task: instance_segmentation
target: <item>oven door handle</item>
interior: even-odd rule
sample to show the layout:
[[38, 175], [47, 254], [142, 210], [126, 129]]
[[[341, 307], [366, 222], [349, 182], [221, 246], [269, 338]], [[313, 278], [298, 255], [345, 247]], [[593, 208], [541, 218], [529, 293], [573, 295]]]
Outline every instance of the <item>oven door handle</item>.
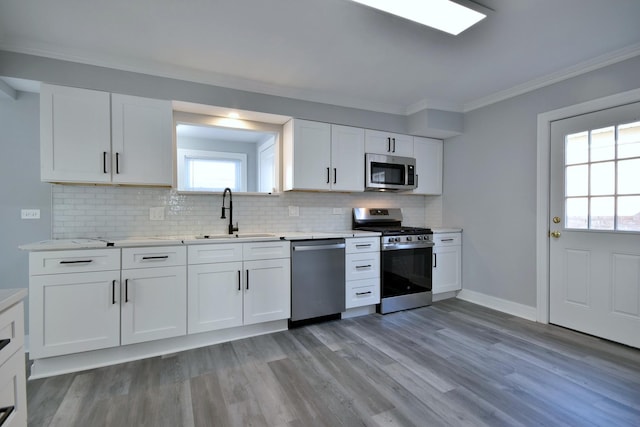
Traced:
[[418, 245], [414, 243], [403, 243], [385, 244], [382, 249], [382, 251], [402, 250], [411, 249], [423, 249], [432, 248], [435, 244], [432, 242], [425, 242]]

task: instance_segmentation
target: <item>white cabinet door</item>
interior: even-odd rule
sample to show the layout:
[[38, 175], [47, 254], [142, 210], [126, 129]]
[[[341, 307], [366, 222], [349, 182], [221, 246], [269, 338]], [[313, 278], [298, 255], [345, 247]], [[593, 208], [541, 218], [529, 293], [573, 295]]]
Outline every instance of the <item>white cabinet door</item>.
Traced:
[[126, 184], [171, 185], [173, 180], [172, 143], [172, 107], [170, 101], [151, 99], [118, 94], [113, 94], [111, 99], [112, 111], [112, 182]]
[[186, 335], [187, 309], [186, 269], [185, 265], [175, 267], [164, 267], [122, 270], [122, 288], [121, 341], [122, 345], [178, 336]]
[[338, 191], [347, 191], [360, 192], [364, 191], [364, 179], [365, 175], [364, 164], [364, 129], [345, 126], [331, 125], [331, 189]]
[[41, 169], [41, 180], [55, 182], [80, 182], [101, 183], [110, 182], [111, 176], [110, 152], [111, 147], [110, 94], [106, 92], [42, 84], [40, 95]]
[[413, 157], [413, 136], [386, 132], [366, 129], [365, 132], [365, 151], [368, 153], [373, 153], [409, 157]]
[[284, 151], [284, 184], [285, 190], [329, 190], [331, 186], [331, 167], [330, 163], [331, 147], [331, 124], [295, 119], [285, 124]]
[[243, 266], [242, 262], [230, 262], [226, 263], [189, 265], [188, 270], [188, 334], [241, 326], [243, 322], [243, 283], [242, 274]]
[[118, 346], [120, 342], [120, 293], [119, 282], [120, 270], [98, 272], [31, 276], [29, 293], [30, 303], [30, 358], [35, 359]]
[[436, 195], [442, 194], [443, 155], [443, 141], [435, 139], [419, 137], [414, 137], [414, 154], [416, 161], [417, 188], [413, 190], [413, 194]]
[[245, 272], [244, 295], [244, 324], [246, 325], [283, 319], [288, 319], [290, 315], [290, 258], [278, 259], [251, 261], [244, 262]]
[[460, 290], [462, 288], [461, 283], [461, 246], [455, 245], [453, 246], [435, 246], [433, 249], [432, 290], [434, 294]]

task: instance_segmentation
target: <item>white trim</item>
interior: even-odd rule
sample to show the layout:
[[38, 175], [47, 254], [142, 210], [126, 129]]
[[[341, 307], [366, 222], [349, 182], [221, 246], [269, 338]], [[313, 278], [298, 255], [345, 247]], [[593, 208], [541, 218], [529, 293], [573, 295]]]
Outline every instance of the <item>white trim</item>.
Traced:
[[458, 294], [456, 298], [470, 302], [489, 308], [506, 313], [529, 320], [534, 321], [536, 320], [536, 308], [495, 297], [477, 292], [466, 289], [462, 289]]
[[549, 239], [548, 235], [549, 227], [549, 166], [551, 142], [550, 137], [551, 122], [604, 109], [615, 107], [621, 105], [640, 101], [640, 88], [629, 91], [601, 98], [539, 114], [537, 120], [537, 185], [536, 196], [537, 200], [536, 215], [536, 272], [537, 300], [536, 321], [543, 323], [549, 323]]
[[556, 72], [495, 93], [464, 104], [462, 112], [466, 113], [482, 107], [486, 106], [526, 93], [593, 71], [640, 55], [640, 43], [639, 43], [597, 57]]

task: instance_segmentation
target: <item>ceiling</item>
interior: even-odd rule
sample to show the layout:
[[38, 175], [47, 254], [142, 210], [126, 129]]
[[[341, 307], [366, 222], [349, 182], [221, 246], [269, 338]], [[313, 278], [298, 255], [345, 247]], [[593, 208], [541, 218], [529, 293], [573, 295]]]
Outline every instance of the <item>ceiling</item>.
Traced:
[[397, 114], [408, 114], [428, 108], [465, 112], [592, 69], [640, 54], [640, 0], [477, 0], [492, 10], [487, 18], [457, 37], [379, 12], [348, 0], [136, 0], [114, 0], [99, 2], [76, 0], [21, 0], [0, 2], [0, 49], [205, 83], [263, 93]]

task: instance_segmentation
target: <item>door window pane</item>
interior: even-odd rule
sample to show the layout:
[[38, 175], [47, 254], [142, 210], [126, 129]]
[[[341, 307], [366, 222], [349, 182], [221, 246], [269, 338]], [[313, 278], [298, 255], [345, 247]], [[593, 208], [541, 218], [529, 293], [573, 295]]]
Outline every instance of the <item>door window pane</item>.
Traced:
[[565, 216], [566, 216], [565, 220], [566, 228], [579, 229], [588, 229], [588, 198], [584, 197], [585, 198], [571, 198], [566, 200]]
[[591, 195], [613, 195], [615, 192], [615, 162], [607, 162], [603, 163], [591, 164], [591, 170], [590, 183], [591, 187], [590, 192]]
[[618, 158], [640, 157], [640, 122], [636, 122], [634, 123], [626, 124], [618, 126]]
[[623, 160], [618, 162], [618, 194], [640, 194], [640, 159], [634, 159], [632, 160]]
[[592, 162], [615, 159], [615, 126], [605, 128], [591, 131], [591, 135], [590, 154], [591, 154], [590, 161]]
[[623, 197], [618, 197], [617, 222], [619, 230], [634, 231], [640, 231], [640, 196], [621, 196]]
[[589, 165], [580, 165], [578, 166], [568, 166], [566, 169], [566, 196], [570, 197], [575, 196], [584, 196], [588, 195], [588, 187]]
[[615, 214], [614, 197], [595, 197], [591, 199], [590, 222], [590, 229], [605, 230], [613, 230], [615, 226], [614, 219]]
[[565, 145], [565, 164], [568, 165], [588, 162], [588, 132], [584, 131], [576, 134], [567, 135]]

